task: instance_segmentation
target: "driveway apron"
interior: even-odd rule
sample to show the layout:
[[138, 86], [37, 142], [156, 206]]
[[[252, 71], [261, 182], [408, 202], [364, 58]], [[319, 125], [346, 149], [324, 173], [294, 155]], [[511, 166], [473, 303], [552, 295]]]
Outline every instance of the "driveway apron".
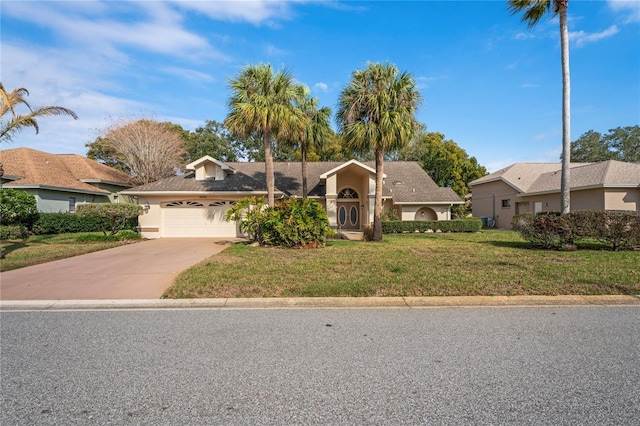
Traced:
[[221, 251], [235, 241], [230, 239], [216, 238], [161, 238], [104, 250], [61, 260], [0, 273], [0, 300], [91, 300], [114, 299], [152, 299], [159, 298], [180, 272]]

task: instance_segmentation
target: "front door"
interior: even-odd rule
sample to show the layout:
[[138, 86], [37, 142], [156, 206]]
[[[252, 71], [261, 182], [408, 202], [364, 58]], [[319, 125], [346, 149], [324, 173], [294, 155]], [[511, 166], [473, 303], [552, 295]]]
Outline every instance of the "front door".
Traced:
[[360, 225], [359, 202], [338, 202], [338, 225], [339, 229], [350, 230], [360, 230]]

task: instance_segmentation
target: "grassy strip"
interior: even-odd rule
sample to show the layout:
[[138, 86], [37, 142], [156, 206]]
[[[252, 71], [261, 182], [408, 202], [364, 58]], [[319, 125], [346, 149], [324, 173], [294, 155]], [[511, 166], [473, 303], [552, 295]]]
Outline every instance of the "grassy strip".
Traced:
[[219, 254], [181, 273], [164, 295], [169, 298], [240, 297], [276, 297], [381, 296], [526, 295], [566, 295], [640, 294], [640, 254], [636, 252], [615, 252], [604, 250], [604, 246], [592, 243], [584, 250], [570, 252], [531, 250], [517, 233], [508, 231], [484, 231], [479, 233], [386, 235], [380, 244], [349, 241], [330, 241], [325, 248], [307, 250], [267, 249], [238, 243]]
[[0, 271], [7, 271], [33, 265], [62, 259], [78, 255], [106, 249], [130, 243], [133, 241], [99, 241], [79, 242], [78, 239], [86, 238], [90, 239], [102, 237], [102, 233], [71, 233], [65, 234], [31, 236], [25, 240], [3, 241], [0, 245], [2, 252], [2, 258], [0, 262]]

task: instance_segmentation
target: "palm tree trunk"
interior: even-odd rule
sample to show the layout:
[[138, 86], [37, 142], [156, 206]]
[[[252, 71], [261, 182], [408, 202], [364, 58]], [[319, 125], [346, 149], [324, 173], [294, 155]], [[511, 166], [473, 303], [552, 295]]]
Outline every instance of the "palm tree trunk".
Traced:
[[570, 122], [570, 82], [569, 59], [569, 46], [567, 20], [567, 6], [566, 2], [561, 2], [558, 11], [559, 15], [561, 42], [562, 82], [563, 87], [562, 104], [562, 124], [563, 128], [562, 145], [562, 162], [561, 185], [561, 213], [566, 214], [570, 212], [570, 161], [571, 145]]
[[274, 170], [272, 154], [272, 149], [270, 137], [270, 133], [268, 131], [264, 131], [263, 142], [265, 154], [265, 173], [267, 189], [267, 201], [269, 206], [273, 207], [275, 203], [274, 191], [275, 185]]
[[382, 149], [377, 149], [375, 154], [376, 156], [376, 177], [375, 200], [374, 214], [373, 233], [373, 241], [382, 241], [382, 227], [381, 223], [382, 205], [383, 168], [384, 154]]
[[307, 154], [305, 145], [301, 143], [301, 151], [302, 173], [302, 190], [303, 198], [308, 198], [308, 175], [307, 158]]

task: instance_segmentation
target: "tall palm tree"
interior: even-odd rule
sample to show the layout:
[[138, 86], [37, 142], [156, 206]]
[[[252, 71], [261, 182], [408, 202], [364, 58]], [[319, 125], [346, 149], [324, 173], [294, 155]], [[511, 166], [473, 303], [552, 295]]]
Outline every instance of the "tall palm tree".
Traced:
[[268, 205], [273, 206], [275, 201], [274, 195], [275, 185], [272, 151], [272, 139], [288, 139], [294, 134], [300, 134], [306, 122], [306, 118], [302, 112], [293, 106], [293, 102], [296, 96], [296, 84], [294, 84], [292, 74], [285, 70], [274, 72], [270, 64], [260, 64], [258, 65], [249, 65], [242, 69], [236, 78], [230, 79], [229, 86], [232, 92], [229, 102], [230, 111], [224, 123], [227, 128], [241, 137], [247, 137], [256, 136], [262, 139], [265, 155], [265, 170], [268, 199]]
[[419, 127], [414, 115], [421, 98], [412, 75], [406, 72], [401, 72], [392, 64], [369, 63], [366, 69], [353, 71], [349, 85], [341, 91], [336, 119], [344, 135], [345, 143], [349, 149], [363, 153], [371, 150], [375, 152], [376, 179], [373, 236], [374, 241], [382, 241], [382, 228], [381, 224], [382, 202], [383, 168], [385, 153], [402, 148], [410, 141]]
[[[5, 89], [1, 82], [0, 85], [0, 142], [10, 142], [15, 134], [26, 127], [34, 127], [36, 134], [39, 132], [39, 126], [37, 120], [40, 117], [62, 115], [68, 115], [78, 120], [77, 116], [72, 110], [59, 106], [42, 106], [32, 109], [24, 97], [29, 95], [28, 89], [20, 87], [8, 92]], [[20, 105], [25, 106], [30, 112], [25, 115], [17, 113], [15, 108]], [[0, 162], [0, 177], [4, 175], [4, 170]]]
[[561, 213], [565, 214], [570, 212], [570, 162], [571, 146], [570, 123], [570, 82], [569, 59], [569, 44], [567, 18], [568, 0], [509, 0], [508, 4], [512, 14], [523, 13], [522, 21], [528, 24], [530, 28], [536, 25], [542, 17], [548, 14], [559, 16], [561, 49], [562, 79], [562, 125], [563, 129], [562, 144], [561, 200]]
[[298, 86], [298, 96], [294, 104], [303, 112], [307, 119], [307, 122], [302, 134], [298, 141], [301, 152], [302, 180], [302, 186], [303, 198], [307, 198], [308, 194], [308, 177], [307, 156], [309, 149], [320, 149], [327, 144], [332, 136], [333, 132], [330, 125], [331, 109], [327, 107], [318, 108], [318, 99], [310, 96], [309, 89], [305, 86]]

